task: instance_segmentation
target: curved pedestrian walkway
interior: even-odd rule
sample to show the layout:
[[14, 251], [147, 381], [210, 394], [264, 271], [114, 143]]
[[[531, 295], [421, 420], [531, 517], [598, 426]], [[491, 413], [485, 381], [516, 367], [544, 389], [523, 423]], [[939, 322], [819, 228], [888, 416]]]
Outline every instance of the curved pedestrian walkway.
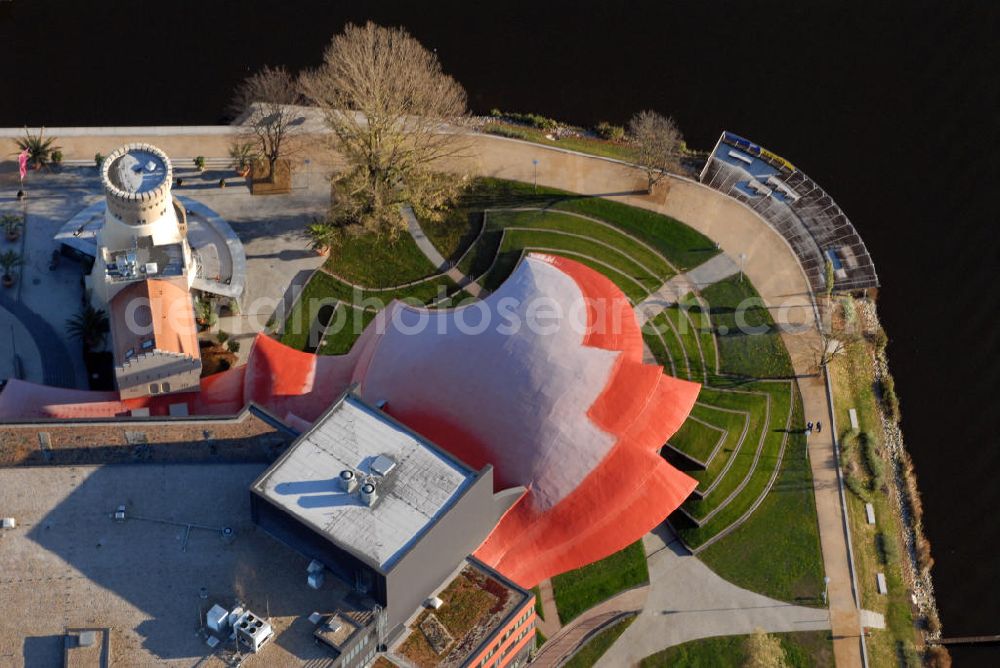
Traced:
[[757, 628], [772, 632], [809, 631], [830, 629], [830, 620], [826, 609], [798, 606], [775, 600], [741, 588], [721, 578], [685, 549], [664, 524], [644, 539], [651, 582], [642, 612], [596, 665], [601, 667], [616, 668], [636, 665], [645, 657], [677, 644], [704, 637], [752, 633]]
[[[74, 367], [62, 339], [44, 319], [21, 302], [16, 301], [0, 292], [0, 308], [18, 320], [30, 336], [34, 346], [33, 350], [23, 346], [18, 351], [18, 355], [38, 355], [41, 370], [41, 383], [66, 388], [76, 388], [76, 381]], [[24, 360], [25, 368], [36, 368], [36, 362], [32, 360]]]
[[642, 610], [646, 602], [650, 586], [640, 586], [622, 592], [589, 609], [563, 627], [543, 645], [531, 665], [537, 668], [555, 668], [571, 655], [596, 631], [610, 622], [627, 613], [636, 613]]
[[411, 207], [403, 206], [402, 212], [407, 224], [407, 228], [419, 249], [432, 264], [472, 296], [478, 298], [481, 294], [480, 286], [447, 261], [425, 235]]

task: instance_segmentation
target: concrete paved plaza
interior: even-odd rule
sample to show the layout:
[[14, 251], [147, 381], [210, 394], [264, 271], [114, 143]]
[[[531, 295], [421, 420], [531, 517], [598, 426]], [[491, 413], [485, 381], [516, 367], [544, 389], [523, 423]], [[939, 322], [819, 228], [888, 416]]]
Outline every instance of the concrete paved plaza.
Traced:
[[[271, 616], [278, 638], [245, 665], [272, 666], [325, 665], [331, 656], [313, 643], [308, 615], [314, 611], [333, 612], [345, 592], [334, 588], [333, 577], [319, 592], [306, 587], [306, 559], [255, 528], [250, 519], [248, 486], [263, 469], [263, 464], [187, 465], [142, 464], [129, 466], [0, 468], [0, 515], [16, 517], [18, 528], [0, 532], [0, 597], [6, 613], [0, 617], [0, 666], [62, 666], [62, 635], [67, 627], [111, 628], [111, 665], [134, 666], [159, 665], [223, 665], [199, 636], [199, 608], [240, 598], [252, 611]], [[120, 503], [127, 503], [130, 514], [235, 529], [232, 542], [213, 531], [194, 529], [185, 538], [185, 527], [135, 519], [116, 523], [110, 515]], [[206, 587], [209, 599], [200, 599], [200, 588]]]

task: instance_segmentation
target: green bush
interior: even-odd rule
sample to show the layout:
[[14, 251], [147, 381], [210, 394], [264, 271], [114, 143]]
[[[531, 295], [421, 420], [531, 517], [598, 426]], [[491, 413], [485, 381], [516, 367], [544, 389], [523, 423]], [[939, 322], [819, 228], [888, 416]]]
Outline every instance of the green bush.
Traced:
[[867, 493], [863, 485], [854, 472], [847, 472], [845, 475], [845, 483], [850, 491], [863, 501], [867, 502], [868, 498]]
[[899, 551], [897, 542], [880, 531], [876, 536], [876, 543], [880, 558], [883, 564], [887, 565], [899, 562]]
[[894, 380], [891, 375], [886, 374], [880, 380], [880, 394], [885, 408], [891, 420], [898, 423], [900, 419], [900, 408], [898, 396], [895, 389]]
[[239, 341], [234, 339], [230, 339], [227, 343], [227, 348], [230, 352], [235, 353], [239, 352], [241, 345]]
[[877, 351], [881, 353], [885, 350], [888, 344], [888, 338], [887, 334], [883, 328], [880, 325], [874, 334], [874, 341]]
[[858, 432], [852, 429], [845, 432], [841, 437], [840, 442], [840, 459], [842, 467], [847, 466], [857, 445], [858, 439]]
[[601, 121], [594, 128], [595, 133], [603, 139], [611, 141], [621, 141], [625, 136], [625, 129], [621, 126], [612, 124], [605, 121]]
[[492, 109], [490, 115], [496, 118], [501, 118], [510, 122], [518, 124], [526, 125], [543, 130], [553, 130], [557, 128], [561, 125], [557, 120], [537, 114], [531, 113], [503, 112], [497, 109]]
[[230, 337], [229, 333], [221, 330], [217, 334], [217, 339], [220, 344], [224, 344]]
[[906, 641], [902, 648], [903, 664], [906, 668], [922, 668], [923, 664], [920, 654], [911, 641]]
[[55, 164], [60, 164], [63, 159], [63, 154], [61, 150], [56, 149], [52, 152], [51, 157], [51, 161]]
[[200, 170], [204, 170], [206, 165], [206, 160], [204, 156], [196, 156], [193, 161], [195, 166]]
[[885, 467], [884, 462], [877, 449], [871, 436], [866, 432], [862, 432], [859, 436], [858, 440], [861, 446], [861, 451], [864, 462], [870, 476], [871, 476], [870, 487], [873, 491], [881, 488], [884, 482], [884, 472]]
[[100, 169], [104, 160], [104, 156], [99, 152], [96, 152], [94, 158], [96, 169]]

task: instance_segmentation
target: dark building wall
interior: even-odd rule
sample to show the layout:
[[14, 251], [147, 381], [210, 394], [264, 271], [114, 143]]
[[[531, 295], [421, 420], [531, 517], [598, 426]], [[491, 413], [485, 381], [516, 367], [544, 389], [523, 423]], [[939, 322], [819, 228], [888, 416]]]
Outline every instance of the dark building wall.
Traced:
[[[251, 512], [253, 521], [270, 535], [309, 558], [316, 559], [325, 565], [334, 575], [353, 587], [359, 574], [372, 584], [367, 594], [382, 605], [387, 606], [385, 576], [353, 555], [341, 549], [323, 537], [310, 527], [251, 491]], [[303, 570], [302, 579], [306, 579], [306, 574]]]
[[506, 496], [501, 500], [493, 496], [493, 467], [486, 467], [475, 481], [445, 514], [419, 538], [417, 542], [387, 574], [387, 583], [389, 603], [387, 607], [387, 627], [391, 629], [402, 623], [421, 606], [426, 597], [446, 580], [464, 558], [478, 548], [495, 526], [500, 517], [509, 507]]

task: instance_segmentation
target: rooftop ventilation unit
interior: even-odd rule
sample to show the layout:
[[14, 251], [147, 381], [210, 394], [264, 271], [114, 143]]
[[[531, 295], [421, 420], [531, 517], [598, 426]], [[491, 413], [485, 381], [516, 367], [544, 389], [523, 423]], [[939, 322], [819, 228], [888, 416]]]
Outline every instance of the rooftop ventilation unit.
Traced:
[[249, 611], [240, 618], [236, 625], [236, 633], [238, 641], [242, 644], [246, 646], [254, 652], [258, 652], [273, 635], [273, 631], [270, 624]]
[[365, 503], [368, 507], [372, 507], [377, 499], [376, 487], [374, 483], [370, 482], [366, 482], [360, 486], [360, 497], [363, 503]]
[[357, 486], [357, 477], [353, 470], [342, 470], [339, 475], [339, 481], [342, 490], [348, 493], [353, 493]]
[[144, 268], [146, 275], [154, 275], [158, 273], [158, 264], [155, 262], [147, 262]]
[[396, 462], [390, 457], [384, 455], [380, 455], [372, 461], [370, 468], [371, 472], [383, 477], [387, 476], [396, 466]]
[[219, 633], [224, 632], [229, 624], [229, 611], [216, 603], [206, 614], [206, 626], [212, 631]]

